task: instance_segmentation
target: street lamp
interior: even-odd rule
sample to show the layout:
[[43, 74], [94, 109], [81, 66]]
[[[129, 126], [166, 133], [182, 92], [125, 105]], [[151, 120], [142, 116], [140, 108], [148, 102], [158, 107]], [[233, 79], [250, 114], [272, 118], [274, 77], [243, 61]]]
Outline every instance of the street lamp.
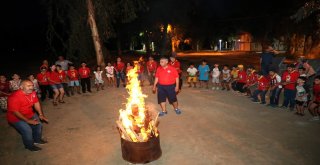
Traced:
[[222, 49], [222, 42], [221, 44], [222, 40], [220, 38], [219, 43], [220, 52]]

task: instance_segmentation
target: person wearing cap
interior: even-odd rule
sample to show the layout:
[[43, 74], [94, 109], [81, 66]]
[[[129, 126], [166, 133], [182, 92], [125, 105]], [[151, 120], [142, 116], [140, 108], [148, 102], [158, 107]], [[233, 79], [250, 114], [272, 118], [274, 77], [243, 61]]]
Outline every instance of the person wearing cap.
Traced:
[[287, 71], [284, 72], [282, 76], [282, 84], [284, 87], [284, 100], [282, 105], [281, 108], [288, 108], [289, 105], [290, 110], [293, 111], [295, 106], [295, 100], [296, 90], [295, 85], [299, 76], [299, 73], [295, 70], [295, 66], [293, 64], [289, 64], [287, 67]]
[[45, 100], [47, 95], [50, 97], [48, 98], [53, 98], [53, 92], [49, 84], [49, 80], [50, 74], [47, 70], [47, 67], [41, 67], [41, 72], [37, 74], [36, 78], [37, 78], [39, 85], [39, 86], [41, 93], [41, 101], [44, 101]]
[[281, 76], [277, 74], [274, 68], [271, 68], [269, 71], [270, 87], [270, 104], [267, 105], [273, 107], [278, 107], [280, 94], [282, 90], [281, 80]]
[[264, 47], [263, 53], [262, 53], [260, 58], [261, 70], [263, 74], [264, 75], [268, 75], [270, 67], [272, 66], [273, 59], [276, 53], [277, 55], [278, 53], [278, 52], [274, 50], [271, 46], [267, 45], [269, 46]]
[[91, 82], [90, 78], [91, 70], [86, 66], [86, 62], [82, 62], [81, 65], [81, 66], [78, 71], [81, 81], [82, 93], [86, 93], [87, 91], [91, 93]]
[[[265, 97], [266, 94], [269, 88], [269, 83], [268, 79], [264, 76], [262, 72], [261, 71], [257, 73], [257, 78], [258, 76], [257, 82], [258, 86], [256, 90], [253, 92], [252, 101], [256, 103], [259, 103], [260, 102], [260, 104], [266, 104]], [[261, 102], [258, 99], [258, 95], [260, 95], [261, 101]]]
[[179, 75], [179, 85], [178, 83], [179, 87], [179, 92], [181, 91], [182, 85], [182, 77], [181, 79], [182, 75], [181, 65], [180, 63], [176, 58], [175, 56], [171, 56], [170, 58], [170, 62], [169, 65], [175, 68], [177, 71]]
[[168, 65], [168, 59], [164, 57], [163, 56], [160, 60], [160, 67], [158, 67], [156, 72], [154, 86], [153, 85], [153, 90], [154, 94], [157, 90], [158, 104], [160, 104], [162, 110], [159, 114], [159, 116], [164, 116], [166, 113], [167, 115], [166, 104], [167, 99], [171, 105], [172, 103], [175, 112], [179, 115], [180, 113], [181, 115], [181, 111], [178, 107], [178, 105], [177, 94], [179, 90], [179, 85], [178, 87], [179, 81], [179, 76], [177, 71], [176, 68], [172, 67], [173, 66]]

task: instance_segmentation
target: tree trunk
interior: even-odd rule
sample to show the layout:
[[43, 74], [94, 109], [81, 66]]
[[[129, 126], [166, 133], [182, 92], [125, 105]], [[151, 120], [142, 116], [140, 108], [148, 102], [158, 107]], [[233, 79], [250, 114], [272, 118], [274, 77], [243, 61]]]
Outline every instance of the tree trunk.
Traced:
[[102, 50], [101, 43], [97, 27], [95, 19], [94, 8], [93, 3], [92, 5], [92, 0], [87, 0], [88, 12], [88, 21], [91, 29], [92, 35], [92, 37], [96, 53], [97, 63], [97, 65], [104, 67], [105, 65], [103, 54]]

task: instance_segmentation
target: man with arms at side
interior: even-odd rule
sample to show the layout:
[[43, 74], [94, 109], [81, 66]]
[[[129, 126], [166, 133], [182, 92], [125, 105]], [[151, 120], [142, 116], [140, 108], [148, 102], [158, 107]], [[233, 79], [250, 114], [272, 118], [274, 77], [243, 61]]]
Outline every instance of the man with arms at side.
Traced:
[[[34, 152], [41, 150], [42, 149], [34, 144], [43, 144], [48, 143], [42, 139], [42, 125], [40, 121], [48, 122], [48, 119], [44, 115], [41, 108], [36, 92], [34, 90], [34, 86], [32, 82], [28, 80], [24, 80], [21, 84], [20, 89], [15, 92], [8, 97], [8, 106], [7, 119], [10, 125], [11, 125], [21, 134], [24, 146], [27, 149]], [[33, 112], [33, 108], [34, 108], [37, 113]]]
[[168, 98], [169, 103], [173, 105], [176, 114], [181, 114], [181, 110], [178, 108], [177, 93], [178, 91], [179, 93], [179, 75], [177, 71], [174, 67], [168, 65], [168, 59], [164, 57], [160, 59], [160, 68], [159, 66], [156, 72], [155, 79], [155, 80], [153, 88], [153, 92], [157, 92], [158, 100], [158, 104], [160, 104], [162, 110], [159, 114], [159, 116], [163, 116], [167, 114], [166, 105], [166, 101]]

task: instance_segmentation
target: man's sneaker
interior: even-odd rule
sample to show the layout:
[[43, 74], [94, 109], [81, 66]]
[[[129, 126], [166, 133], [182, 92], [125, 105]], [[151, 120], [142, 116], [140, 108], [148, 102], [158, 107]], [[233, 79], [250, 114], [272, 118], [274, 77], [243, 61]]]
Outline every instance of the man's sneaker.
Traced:
[[175, 109], [176, 114], [178, 115], [182, 113], [180, 109]]
[[43, 149], [41, 149], [41, 148], [36, 146], [32, 146], [31, 148], [25, 148], [32, 152], [37, 152]]
[[42, 139], [38, 142], [36, 142], [33, 144], [39, 145], [43, 145], [49, 142], [47, 141]]
[[162, 111], [158, 113], [160, 114], [159, 115], [160, 117], [166, 115], [167, 113], [167, 111], [164, 112]]
[[319, 116], [315, 116], [310, 119], [308, 120], [311, 121], [319, 121], [320, 120]]

